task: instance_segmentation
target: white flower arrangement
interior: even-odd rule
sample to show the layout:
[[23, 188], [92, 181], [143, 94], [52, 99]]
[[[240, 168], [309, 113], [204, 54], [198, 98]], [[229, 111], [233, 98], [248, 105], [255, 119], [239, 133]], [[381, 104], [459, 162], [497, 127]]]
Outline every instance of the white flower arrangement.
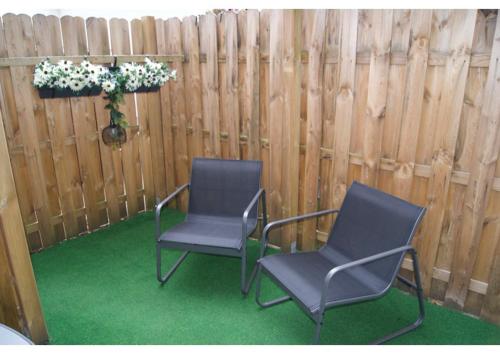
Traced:
[[[124, 63], [117, 67], [108, 68], [101, 65], [96, 65], [86, 60], [77, 65], [68, 60], [62, 60], [53, 65], [48, 59], [43, 61], [35, 66], [33, 85], [40, 90], [40, 94], [42, 98], [42, 89], [62, 90], [65, 95], [56, 97], [67, 97], [67, 90], [73, 91], [73, 95], [85, 95], [86, 92], [98, 94], [103, 90], [107, 94], [104, 98], [110, 101], [105, 107], [110, 110], [111, 125], [118, 125], [123, 128], [128, 126], [123, 113], [119, 111], [119, 106], [123, 101], [123, 94], [129, 92], [149, 91], [163, 85], [170, 79], [176, 79], [176, 71], [171, 69], [164, 63], [156, 63], [145, 57], [145, 65], [134, 63]], [[55, 97], [53, 95], [44, 97]]]
[[68, 60], [61, 60], [56, 64], [52, 64], [49, 60], [45, 60], [35, 66], [33, 85], [37, 88], [61, 89], [61, 90], [69, 88], [73, 91], [78, 93], [85, 88], [89, 88], [98, 87], [109, 93], [120, 87], [126, 92], [133, 92], [142, 87], [149, 88], [161, 86], [171, 79], [176, 79], [176, 71], [171, 69], [164, 63], [156, 63], [146, 57], [144, 65], [133, 63], [125, 63], [120, 65], [118, 70], [109, 70], [109, 68], [99, 65], [93, 64], [87, 60], [82, 61], [79, 65], [74, 64]]
[[79, 65], [74, 64], [68, 60], [61, 60], [56, 64], [52, 64], [49, 60], [45, 60], [35, 66], [33, 85], [38, 88], [44, 88], [65, 89], [69, 87], [72, 91], [78, 92], [86, 88], [90, 88], [100, 86], [103, 78], [109, 70], [100, 65], [95, 65], [86, 60]]

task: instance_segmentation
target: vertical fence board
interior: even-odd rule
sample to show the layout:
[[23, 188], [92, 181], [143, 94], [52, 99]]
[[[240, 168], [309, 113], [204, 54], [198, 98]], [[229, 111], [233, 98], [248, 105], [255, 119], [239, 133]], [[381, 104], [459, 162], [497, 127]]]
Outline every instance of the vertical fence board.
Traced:
[[[155, 191], [155, 197], [157, 201], [165, 198], [167, 194], [166, 183], [165, 156], [164, 152], [162, 130], [161, 109], [160, 92], [150, 92], [146, 94], [148, 121], [150, 129], [149, 133], [151, 141], [151, 155], [154, 164], [153, 173], [153, 179]], [[153, 16], [146, 16], [141, 19], [143, 32], [143, 48], [144, 54], [157, 54], [156, 22]]]
[[[282, 76], [283, 82], [282, 153], [282, 169], [280, 173], [281, 176], [288, 176], [282, 180], [281, 189], [282, 205], [282, 217], [288, 217], [296, 215], [298, 211], [299, 167], [300, 105], [301, 50], [302, 45], [300, 33], [302, 25], [302, 11], [298, 10], [288, 10], [284, 12], [283, 27], [283, 59]], [[295, 250], [296, 246], [297, 232], [297, 227], [295, 223], [291, 223], [282, 227], [282, 233], [281, 248], [285, 251]]]
[[431, 26], [432, 10], [413, 10], [410, 18], [411, 34], [409, 53], [409, 59], [406, 70], [406, 84], [404, 90], [404, 98], [401, 122], [401, 131], [396, 153], [396, 163], [393, 178], [392, 192], [396, 195], [406, 200], [410, 199], [415, 164], [414, 163], [416, 154], [418, 135], [424, 95], [426, 71], [427, 67], [429, 41]]
[[332, 192], [333, 208], [339, 208], [347, 191], [348, 179], [349, 155], [354, 103], [355, 72], [356, 68], [356, 48], [358, 35], [357, 31], [358, 25], [358, 10], [340, 10], [340, 28], [339, 32], [340, 42], [338, 59], [338, 88], [336, 94], [335, 121], [334, 146], [332, 158]]
[[[67, 237], [72, 237], [85, 230], [85, 226], [79, 224], [75, 209], [83, 207], [80, 173], [78, 166], [78, 158], [75, 144], [68, 145], [64, 142], [74, 134], [71, 110], [69, 99], [65, 98], [56, 98], [58, 99], [46, 100], [44, 104], [47, 118], [48, 132], [50, 137], [52, 153], [61, 203], [62, 216]], [[60, 29], [60, 20], [54, 16], [37, 15], [32, 18], [38, 56], [63, 55], [62, 37]]]
[[476, 11], [457, 10], [453, 12], [451, 20], [452, 32], [450, 43], [451, 55], [446, 58], [445, 75], [437, 118], [437, 126], [434, 144], [434, 153], [431, 166], [431, 176], [429, 181], [428, 198], [429, 202], [428, 210], [422, 232], [429, 237], [422, 238], [420, 253], [422, 261], [422, 279], [425, 294], [429, 294], [434, 264], [441, 234], [445, 208], [449, 188], [455, 148], [463, 99], [464, 95], [466, 78], [470, 60], [470, 50], [474, 31]]
[[363, 148], [363, 161], [361, 181], [371, 186], [376, 186], [379, 164], [381, 153], [382, 132], [386, 110], [386, 102], [390, 60], [390, 51], [392, 20], [392, 10], [375, 10], [373, 14], [373, 45], [370, 56], [370, 65], [368, 81], [368, 88], [367, 105], [365, 119], [364, 139]]
[[[183, 19], [181, 27], [183, 38], [183, 47], [185, 58], [187, 61], [185, 68], [185, 99], [190, 103], [186, 105], [186, 110], [191, 122], [191, 139], [189, 140], [190, 152], [190, 157], [203, 157], [203, 120], [202, 105], [201, 82], [201, 78], [199, 58], [200, 54], [200, 46], [196, 21], [195, 16], [190, 16]], [[188, 165], [191, 166], [191, 158]]]
[[[485, 89], [487, 93], [484, 99], [478, 133], [473, 155], [473, 164], [471, 168], [471, 174], [465, 197], [465, 207], [461, 231], [458, 239], [455, 244], [454, 257], [448, 289], [446, 295], [446, 301], [448, 305], [461, 309], [464, 305], [469, 283], [477, 253], [480, 239], [484, 224], [485, 212], [494, 177], [500, 146], [500, 104], [498, 98], [500, 91], [500, 18], [498, 16], [494, 44], [492, 50], [487, 81]], [[464, 259], [469, 260], [464, 263]]]
[[[133, 131], [131, 128], [127, 128], [127, 142], [122, 148], [122, 156], [123, 174], [127, 204], [127, 213], [129, 217], [137, 214], [139, 209], [143, 209], [144, 205], [142, 198], [139, 201], [138, 190], [142, 188], [142, 177], [139, 150], [139, 144], [137, 131]], [[113, 54], [120, 55], [124, 55], [131, 54], [130, 43], [130, 38], [128, 22], [123, 19], [111, 19], [109, 23], [111, 50]], [[133, 94], [124, 95], [124, 102], [120, 107], [126, 118], [130, 126], [138, 126], [138, 122], [136, 113], [135, 98]]]
[[206, 63], [201, 64], [202, 90], [203, 123], [204, 145], [204, 155], [207, 157], [221, 157], [220, 133], [219, 128], [219, 99], [218, 76], [217, 39], [216, 17], [212, 14], [207, 14], [199, 17], [199, 25], [200, 53], [206, 57]]
[[[340, 40], [339, 32], [340, 30], [340, 11], [336, 10], [327, 10], [324, 57], [325, 56], [324, 65], [322, 101], [322, 139], [321, 146], [325, 152], [320, 161], [320, 178], [319, 209], [329, 209], [333, 207], [332, 190], [332, 177], [333, 151], [335, 131], [335, 120], [336, 94], [338, 87], [338, 75], [339, 65], [333, 61], [338, 61]], [[318, 219], [318, 230], [324, 233], [328, 233], [331, 228], [333, 217], [331, 214]]]
[[[184, 122], [181, 123], [181, 130], [173, 121], [174, 112], [179, 115], [179, 106], [183, 107], [184, 103], [184, 97], [180, 97], [181, 102], [177, 104], [173, 105], [171, 99], [175, 95], [170, 92], [176, 89], [169, 83], [160, 88], [162, 126], [163, 132], [163, 145], [165, 161], [166, 177], [166, 186], [168, 194], [172, 193], [176, 188], [177, 183], [176, 178], [176, 161], [186, 155], [185, 149], [186, 149], [185, 143], [176, 149], [180, 152], [176, 155], [175, 140], [185, 138]], [[166, 40], [167, 37], [165, 20], [156, 19], [156, 34], [158, 54], [167, 54], [169, 50]], [[181, 163], [179, 166], [179, 170], [182, 174], [184, 165]], [[183, 80], [182, 70], [179, 75], [177, 80]]]
[[[103, 182], [97, 132], [97, 125], [94, 105], [92, 99], [88, 97], [71, 97], [70, 99], [80, 171], [88, 225], [90, 230], [96, 229], [100, 225], [107, 223], [107, 221], [100, 212], [98, 206], [98, 202], [104, 199]], [[78, 17], [74, 17], [66, 16], [61, 18], [61, 23], [65, 55], [87, 55], [87, 50], [84, 19]]]
[[237, 27], [237, 18], [235, 13], [231, 12], [223, 12], [221, 19], [223, 23], [224, 35], [224, 43], [219, 44], [225, 46], [225, 56], [224, 71], [225, 73], [223, 78], [224, 84], [221, 88], [220, 95], [221, 95], [224, 108], [221, 112], [223, 113], [221, 122], [224, 122], [224, 126], [220, 128], [228, 134], [227, 138], [228, 144], [228, 157], [231, 159], [240, 159], [240, 153], [239, 135], [240, 129], [238, 91], [238, 66]]
[[[143, 181], [145, 200], [145, 209], [147, 210], [152, 209], [155, 203], [155, 187], [153, 173], [153, 161], [155, 161], [152, 157], [152, 149], [151, 128], [149, 120], [147, 105], [147, 98], [145, 94], [141, 93], [142, 94], [136, 94], [136, 101], [139, 127], [139, 136], [140, 142], [139, 146], [141, 167], [143, 174]], [[144, 54], [144, 48], [142, 22], [137, 19], [131, 21], [131, 28], [132, 50], [132, 54]]]
[[[188, 169], [188, 154], [186, 140], [186, 111], [184, 77], [182, 63], [177, 62], [172, 64], [177, 73], [177, 81], [169, 81], [171, 107], [172, 111], [172, 121], [175, 128], [174, 132], [175, 158], [175, 165], [176, 185], [178, 186], [189, 182]], [[166, 21], [165, 26], [166, 50], [166, 54], [178, 54], [182, 53], [181, 32], [180, 21], [177, 19], [171, 19]], [[187, 210], [187, 196], [184, 192], [179, 199], [181, 210]]]
[[[307, 80], [308, 84], [307, 89], [307, 133], [305, 163], [304, 198], [303, 212], [308, 213], [316, 211], [318, 207], [318, 191], [320, 164], [320, 145], [322, 141], [322, 86], [324, 73], [323, 69], [326, 16], [326, 10], [316, 10], [314, 16], [312, 27], [312, 34], [309, 49]], [[303, 228], [302, 249], [309, 250], [316, 248], [316, 229], [317, 219], [303, 221]]]
[[[54, 244], [57, 240], [54, 228], [50, 222], [51, 212], [43, 158], [39, 143], [39, 132], [34, 110], [35, 101], [31, 83], [31, 67], [11, 67], [10, 72], [13, 84], [17, 114], [28, 171], [30, 189], [37, 218], [43, 247]], [[33, 56], [35, 52], [34, 36], [30, 18], [25, 15], [16, 16], [11, 14], [3, 15], [4, 28], [7, 51], [10, 57], [23, 56]], [[18, 46], [21, 42], [25, 46]]]
[[[271, 220], [282, 218], [282, 200], [281, 189], [282, 181], [281, 177], [282, 167], [282, 132], [284, 108], [283, 65], [283, 46], [282, 37], [284, 22], [284, 12], [281, 10], [272, 10], [270, 14], [270, 25], [269, 36], [270, 40], [269, 51], [270, 62], [269, 67], [269, 162], [270, 184], [268, 189], [269, 201], [269, 211]], [[281, 230], [276, 230], [271, 234], [276, 237], [281, 236]]]
[[[260, 127], [259, 131], [260, 135], [259, 146], [260, 144], [260, 156], [263, 162], [262, 179], [262, 184], [266, 191], [267, 195], [267, 204], [270, 205], [270, 151], [269, 147], [270, 125], [270, 70], [270, 66], [269, 62], [263, 61], [260, 66], [259, 79], [259, 101]], [[259, 55], [270, 58], [270, 14], [271, 10], [263, 10], [259, 15]], [[270, 242], [274, 243], [276, 239], [270, 238]], [[268, 207], [268, 214], [270, 212]]]
[[[104, 92], [99, 96], [94, 99], [94, 105], [97, 122], [99, 144], [104, 182], [104, 189], [106, 198], [108, 214], [110, 223], [115, 223], [120, 220], [120, 209], [118, 195], [123, 194], [122, 164], [121, 166], [121, 153], [119, 149], [112, 149], [105, 145], [102, 139], [102, 130], [110, 124], [109, 111], [104, 107], [107, 102], [104, 98], [106, 94]], [[90, 55], [110, 55], [107, 21], [103, 18], [88, 18], [86, 21], [86, 29], [88, 40], [88, 49]]]
[[[1, 319], [7, 310], [15, 317], [10, 320], [14, 322], [9, 324], [32, 339], [36, 344], [42, 344], [48, 340], [48, 334], [44, 321], [32, 266], [25, 237], [24, 236], [23, 223], [18, 202], [12, 169], [10, 162], [6, 136], [4, 132], [3, 116], [0, 112], [0, 193], [2, 200], [0, 207], [0, 263], [2, 267], [0, 274], [4, 273], [7, 279], [0, 278], [0, 294], [2, 302], [0, 313], [0, 318], [4, 323], [5, 319]], [[6, 293], [9, 289], [10, 296], [11, 304]]]

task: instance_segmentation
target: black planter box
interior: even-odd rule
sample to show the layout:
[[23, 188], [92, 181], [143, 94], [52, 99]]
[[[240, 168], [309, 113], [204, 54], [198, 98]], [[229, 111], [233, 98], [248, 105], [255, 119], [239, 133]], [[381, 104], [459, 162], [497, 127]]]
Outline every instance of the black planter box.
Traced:
[[160, 87], [161, 86], [151, 86], [153, 87], [140, 86], [139, 88], [133, 91], [127, 90], [125, 90], [125, 93], [141, 93], [154, 92], [159, 91]]
[[77, 92], [74, 91], [69, 88], [62, 89], [54, 88], [38, 88], [39, 97], [43, 99], [54, 98], [77, 97], [84, 96], [98, 96], [102, 92], [102, 88], [98, 86], [96, 86], [89, 88], [85, 88]]

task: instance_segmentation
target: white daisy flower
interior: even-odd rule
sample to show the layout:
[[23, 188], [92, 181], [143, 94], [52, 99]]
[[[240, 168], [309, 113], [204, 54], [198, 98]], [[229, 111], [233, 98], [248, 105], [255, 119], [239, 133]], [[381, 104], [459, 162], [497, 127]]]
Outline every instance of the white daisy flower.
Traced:
[[102, 83], [102, 87], [104, 90], [104, 91], [108, 93], [114, 90], [116, 85], [115, 84], [115, 83], [110, 80], [107, 80]]
[[144, 76], [145, 72], [144, 67], [142, 66], [138, 66], [137, 70], [136, 71], [137, 76], [141, 77]]
[[69, 84], [69, 80], [63, 77], [61, 78], [55, 82], [55, 85], [59, 88], [67, 88]]
[[87, 70], [89, 70], [93, 65], [87, 60], [83, 60], [80, 65], [83, 68]]
[[83, 82], [77, 79], [74, 79], [69, 81], [69, 86], [73, 91], [77, 92], [83, 89], [85, 85], [84, 86]]

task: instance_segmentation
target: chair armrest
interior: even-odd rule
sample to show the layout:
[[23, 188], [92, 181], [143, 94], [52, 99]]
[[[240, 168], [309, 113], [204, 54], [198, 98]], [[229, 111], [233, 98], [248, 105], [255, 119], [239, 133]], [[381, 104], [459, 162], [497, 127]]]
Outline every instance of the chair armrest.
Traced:
[[190, 184], [186, 183], [180, 187], [172, 193], [159, 203], [157, 205], [155, 209], [155, 213], [156, 233], [156, 237], [158, 241], [159, 239], [161, 234], [160, 221], [160, 216], [162, 208], [166, 205], [175, 197], [182, 191], [187, 188], [189, 188]]
[[265, 250], [267, 246], [268, 239], [268, 235], [271, 229], [280, 226], [293, 222], [296, 222], [310, 218], [318, 217], [329, 214], [333, 213], [337, 213], [340, 211], [337, 209], [329, 209], [301, 215], [274, 221], [267, 224], [263, 231], [261, 242], [260, 258], [264, 257]]
[[324, 279], [324, 283], [321, 295], [320, 308], [320, 313], [322, 313], [325, 307], [326, 303], [326, 297], [332, 278], [338, 273], [347, 269], [375, 261], [380, 260], [399, 253], [403, 253], [403, 254], [407, 252], [416, 253], [415, 249], [410, 245], [403, 246], [376, 254], [363, 258], [347, 263], [341, 265], [333, 268], [328, 272]]
[[265, 226], [267, 223], [266, 209], [265, 202], [265, 190], [262, 188], [260, 188], [248, 205], [243, 214], [242, 219], [242, 239], [245, 240], [247, 235], [248, 227], [248, 217], [251, 210], [262, 196], [263, 203], [264, 223]]

